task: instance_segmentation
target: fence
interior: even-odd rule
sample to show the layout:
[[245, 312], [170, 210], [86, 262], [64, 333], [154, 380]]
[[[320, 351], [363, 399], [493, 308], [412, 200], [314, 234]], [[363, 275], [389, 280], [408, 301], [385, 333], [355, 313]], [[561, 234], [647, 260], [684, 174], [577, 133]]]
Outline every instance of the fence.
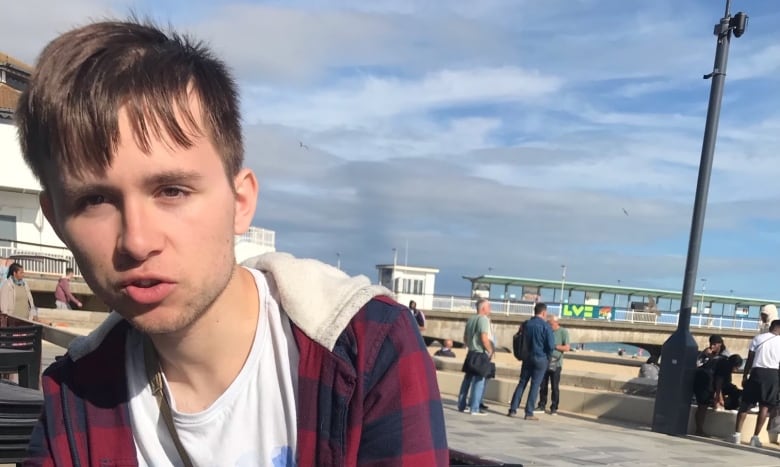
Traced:
[[[696, 314], [691, 316], [690, 326], [697, 328], [724, 329], [732, 330], [759, 331], [759, 322], [754, 319], [748, 319], [733, 317], [720, 317]], [[613, 308], [612, 321], [668, 326], [677, 326], [679, 315], [675, 313], [662, 313], [642, 312]], [[434, 296], [432, 302], [432, 310], [437, 311], [466, 312], [475, 312], [476, 299], [465, 298], [450, 296]], [[534, 304], [530, 303], [515, 302], [496, 300], [490, 300], [492, 313], [499, 314], [521, 316], [533, 316]], [[560, 316], [561, 304], [550, 304], [547, 312]]]
[[74, 271], [74, 275], [81, 276], [80, 270], [73, 256], [67, 249], [55, 247], [39, 246], [34, 247], [22, 244], [24, 242], [18, 242], [19, 246], [4, 247], [0, 247], [0, 258], [11, 258], [20, 264], [24, 267], [25, 272], [38, 274], [60, 276], [64, 275], [66, 268], [71, 267]]
[[270, 230], [260, 228], [252, 226], [243, 234], [235, 237], [235, 242], [238, 243], [247, 242], [264, 246], [275, 248], [275, 232]]

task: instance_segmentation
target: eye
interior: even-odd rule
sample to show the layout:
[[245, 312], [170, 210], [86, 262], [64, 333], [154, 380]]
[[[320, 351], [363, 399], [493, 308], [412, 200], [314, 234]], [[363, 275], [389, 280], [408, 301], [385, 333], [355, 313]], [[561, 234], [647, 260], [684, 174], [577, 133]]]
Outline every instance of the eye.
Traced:
[[160, 190], [160, 196], [167, 198], [177, 198], [182, 197], [188, 195], [183, 189], [176, 187], [167, 187]]
[[92, 207], [97, 206], [106, 202], [105, 196], [101, 195], [90, 195], [81, 199], [78, 204], [80, 208], [84, 209]]

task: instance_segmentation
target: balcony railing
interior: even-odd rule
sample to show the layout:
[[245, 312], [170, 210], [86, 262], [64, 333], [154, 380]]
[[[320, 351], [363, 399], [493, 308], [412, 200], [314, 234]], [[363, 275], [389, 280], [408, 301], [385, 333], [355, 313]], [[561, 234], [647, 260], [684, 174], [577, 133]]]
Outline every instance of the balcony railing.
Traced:
[[243, 234], [235, 237], [235, 242], [238, 243], [247, 242], [269, 247], [275, 248], [275, 232], [270, 230], [260, 228], [252, 226]]
[[0, 246], [0, 258], [10, 258], [22, 265], [26, 272], [45, 275], [62, 276], [68, 267], [73, 268], [75, 276], [81, 276], [80, 270], [73, 256], [68, 249], [61, 247], [42, 245], [16, 241], [5, 241], [11, 246]]

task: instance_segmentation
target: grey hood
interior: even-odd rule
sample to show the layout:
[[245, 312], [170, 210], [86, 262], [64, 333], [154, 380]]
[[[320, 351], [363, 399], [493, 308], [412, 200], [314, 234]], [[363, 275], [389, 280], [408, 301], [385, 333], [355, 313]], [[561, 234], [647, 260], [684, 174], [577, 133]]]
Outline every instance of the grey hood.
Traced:
[[[351, 277], [334, 267], [312, 259], [298, 259], [287, 253], [273, 252], [251, 258], [243, 262], [241, 266], [259, 270], [265, 275], [273, 297], [294, 324], [310, 338], [332, 351], [337, 339], [357, 312], [375, 296], [383, 295], [393, 297], [392, 292], [384, 287], [372, 284], [368, 278], [362, 275]], [[110, 313], [106, 320], [87, 336], [76, 338], [69, 347], [69, 354], [74, 361], [96, 349], [114, 326], [124, 319], [115, 311]]]
[[272, 295], [293, 323], [312, 339], [330, 350], [334, 347], [337, 339], [357, 312], [374, 297], [380, 295], [393, 296], [389, 289], [377, 285], [372, 285], [369, 279], [362, 275], [351, 277], [334, 267], [312, 259], [298, 259], [287, 253], [273, 252], [245, 260], [241, 265], [259, 270], [266, 275]]

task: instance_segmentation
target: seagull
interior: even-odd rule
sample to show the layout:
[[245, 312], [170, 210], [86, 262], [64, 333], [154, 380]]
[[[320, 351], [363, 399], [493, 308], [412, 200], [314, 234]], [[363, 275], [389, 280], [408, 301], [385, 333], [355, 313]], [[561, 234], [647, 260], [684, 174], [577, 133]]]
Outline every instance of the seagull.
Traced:
[[306, 145], [301, 141], [299, 141], [299, 144], [300, 148], [306, 149], [307, 150], [309, 149], [308, 145]]
[[625, 209], [627, 208], [622, 208], [623, 213], [627, 216], [629, 216], [629, 214], [627, 210]]

